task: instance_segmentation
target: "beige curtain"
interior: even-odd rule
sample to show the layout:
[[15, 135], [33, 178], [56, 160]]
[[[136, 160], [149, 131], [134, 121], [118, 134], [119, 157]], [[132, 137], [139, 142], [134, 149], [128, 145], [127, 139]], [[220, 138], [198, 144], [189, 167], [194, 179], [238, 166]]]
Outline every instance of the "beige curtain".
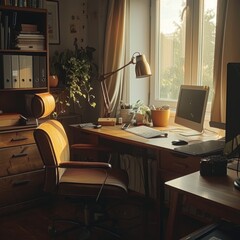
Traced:
[[214, 68], [214, 74], [213, 78], [214, 82], [214, 95], [212, 105], [211, 118], [211, 122], [216, 123], [225, 123], [226, 111], [226, 98], [227, 64], [229, 62], [240, 62], [240, 33], [239, 29], [240, 17], [240, 0], [218, 0], [217, 20], [216, 37], [215, 49]]
[[[103, 65], [103, 72], [101, 73], [106, 73], [111, 72], [121, 67], [125, 64], [125, 30], [126, 0], [110, 0], [108, 4], [108, 12], [106, 26], [105, 38], [104, 42]], [[111, 116], [115, 117], [123, 89], [123, 80], [124, 70], [121, 70], [104, 81], [106, 81], [107, 88], [109, 95], [111, 106]], [[102, 105], [101, 114], [104, 117], [104, 108]]]

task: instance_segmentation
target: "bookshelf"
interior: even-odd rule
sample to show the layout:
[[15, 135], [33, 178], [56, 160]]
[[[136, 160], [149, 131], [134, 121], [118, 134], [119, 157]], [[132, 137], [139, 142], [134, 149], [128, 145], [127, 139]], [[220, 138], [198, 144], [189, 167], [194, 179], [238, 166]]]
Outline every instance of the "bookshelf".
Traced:
[[[32, 119], [30, 108], [31, 97], [36, 93], [49, 91], [48, 75], [49, 63], [47, 25], [47, 10], [39, 7], [19, 6], [20, 1], [6, 1], [0, 1], [0, 102], [0, 118], [3, 118], [0, 122], [0, 157], [1, 161], [0, 180], [0, 215], [13, 211], [27, 207], [38, 202], [46, 196], [43, 191], [44, 179], [44, 170], [42, 161], [34, 140], [33, 132], [36, 127], [36, 122]], [[21, 117], [18, 121], [14, 121], [17, 115], [26, 117], [29, 121], [23, 121]], [[6, 115], [15, 117], [13, 119], [5, 119]], [[10, 3], [18, 5], [11, 6]], [[33, 1], [23, 1], [28, 3]]]
[[39, 92], [44, 92], [49, 90], [48, 77], [48, 48], [47, 25], [47, 10], [40, 8], [19, 7], [11, 6], [0, 6], [1, 25], [0, 58], [0, 109], [3, 113], [16, 112], [28, 117], [29, 113], [26, 104], [26, 96]]

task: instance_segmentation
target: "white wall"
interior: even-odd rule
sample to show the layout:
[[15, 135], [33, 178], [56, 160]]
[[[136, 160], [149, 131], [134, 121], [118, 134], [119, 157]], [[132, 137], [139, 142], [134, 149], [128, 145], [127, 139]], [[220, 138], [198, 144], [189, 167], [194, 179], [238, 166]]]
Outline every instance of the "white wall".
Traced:
[[[130, 20], [129, 31], [130, 38], [129, 39], [129, 51], [131, 55], [136, 52], [140, 52], [141, 54], [145, 54], [148, 62], [150, 61], [150, 0], [129, 0], [130, 7], [129, 20]], [[134, 65], [131, 65], [129, 89], [129, 103], [135, 103], [138, 99], [142, 100], [145, 104], [149, 104], [149, 78], [144, 78], [136, 79], [135, 74]]]

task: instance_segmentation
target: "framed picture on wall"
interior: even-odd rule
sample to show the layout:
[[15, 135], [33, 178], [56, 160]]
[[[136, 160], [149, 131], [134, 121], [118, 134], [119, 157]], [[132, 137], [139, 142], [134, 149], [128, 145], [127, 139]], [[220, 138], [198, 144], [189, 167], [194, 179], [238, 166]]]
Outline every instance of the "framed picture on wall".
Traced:
[[47, 14], [48, 28], [48, 34], [49, 44], [60, 44], [60, 36], [59, 17], [59, 2], [57, 1], [46, 1]]

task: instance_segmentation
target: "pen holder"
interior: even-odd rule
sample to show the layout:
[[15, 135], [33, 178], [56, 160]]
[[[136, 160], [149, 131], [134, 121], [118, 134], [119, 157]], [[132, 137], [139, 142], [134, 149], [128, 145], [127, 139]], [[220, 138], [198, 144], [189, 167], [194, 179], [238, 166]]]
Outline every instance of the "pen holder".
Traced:
[[153, 126], [158, 127], [164, 127], [168, 126], [169, 122], [170, 114], [170, 109], [157, 109], [155, 110], [151, 110], [151, 116], [153, 124]]
[[122, 118], [122, 122], [125, 123], [127, 123], [131, 121], [133, 117], [133, 114], [132, 109], [120, 109], [120, 117]]

